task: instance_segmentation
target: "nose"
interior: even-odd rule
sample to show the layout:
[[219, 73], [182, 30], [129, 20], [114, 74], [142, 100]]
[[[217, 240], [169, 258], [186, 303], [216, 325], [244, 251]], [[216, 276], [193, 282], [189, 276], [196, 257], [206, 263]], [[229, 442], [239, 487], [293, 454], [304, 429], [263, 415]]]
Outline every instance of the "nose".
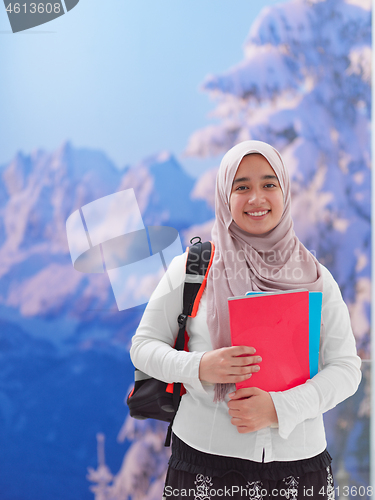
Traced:
[[254, 188], [250, 190], [249, 189], [248, 202], [251, 205], [257, 205], [264, 201], [264, 194], [261, 189], [255, 188]]

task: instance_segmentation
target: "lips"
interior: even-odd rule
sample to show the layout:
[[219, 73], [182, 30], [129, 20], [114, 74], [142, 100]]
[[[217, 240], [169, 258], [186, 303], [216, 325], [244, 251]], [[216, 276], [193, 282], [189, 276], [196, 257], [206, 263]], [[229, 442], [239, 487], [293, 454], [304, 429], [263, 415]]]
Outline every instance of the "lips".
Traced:
[[246, 212], [245, 213], [253, 217], [260, 217], [265, 215], [271, 210], [261, 210], [263, 211]]

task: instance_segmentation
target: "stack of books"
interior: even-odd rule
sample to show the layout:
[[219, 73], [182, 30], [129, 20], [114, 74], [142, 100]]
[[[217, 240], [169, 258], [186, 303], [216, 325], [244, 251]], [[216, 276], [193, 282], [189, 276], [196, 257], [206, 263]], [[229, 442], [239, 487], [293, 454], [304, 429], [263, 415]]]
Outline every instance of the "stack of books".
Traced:
[[242, 345], [254, 347], [257, 355], [261, 355], [260, 371], [255, 373], [247, 380], [236, 384], [237, 389], [245, 387], [257, 387], [266, 391], [283, 391], [304, 383], [318, 372], [322, 300], [322, 292], [310, 292], [306, 290], [295, 290], [283, 292], [249, 292], [245, 296], [228, 298], [232, 346]]

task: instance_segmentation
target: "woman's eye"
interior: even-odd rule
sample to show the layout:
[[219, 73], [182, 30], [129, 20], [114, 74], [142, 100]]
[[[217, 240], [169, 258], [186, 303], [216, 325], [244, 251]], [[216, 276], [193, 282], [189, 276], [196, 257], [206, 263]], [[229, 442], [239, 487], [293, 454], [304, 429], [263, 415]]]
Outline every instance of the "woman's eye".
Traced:
[[236, 189], [236, 191], [241, 191], [247, 189], [247, 186], [238, 186]]
[[272, 184], [266, 184], [265, 187], [268, 188], [276, 187], [276, 185], [271, 183]]

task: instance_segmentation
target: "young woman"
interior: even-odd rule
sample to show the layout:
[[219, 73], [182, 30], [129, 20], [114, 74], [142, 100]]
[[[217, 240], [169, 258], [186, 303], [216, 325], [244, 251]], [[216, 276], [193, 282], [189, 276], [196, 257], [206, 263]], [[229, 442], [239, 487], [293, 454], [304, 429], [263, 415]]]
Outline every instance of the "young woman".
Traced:
[[[168, 382], [182, 382], [188, 392], [182, 398], [173, 426], [172, 452], [163, 497], [209, 500], [218, 496], [230, 498], [271, 499], [334, 498], [331, 458], [326, 448], [326, 441], [322, 415], [355, 392], [361, 379], [360, 360], [357, 355], [349, 315], [338, 286], [332, 276], [299, 241], [293, 230], [289, 176], [279, 153], [270, 145], [257, 141], [246, 141], [235, 146], [224, 156], [217, 177], [215, 209], [216, 219], [212, 232], [215, 254], [197, 316], [188, 320], [189, 352], [177, 352], [172, 348], [178, 331], [177, 317], [182, 311], [182, 284], [170, 292], [167, 284], [184, 283], [186, 254], [174, 259], [167, 273], [158, 286], [157, 297], [149, 303], [133, 341], [131, 355], [134, 366], [156, 378]], [[256, 351], [257, 345], [231, 347], [227, 298], [233, 296], [240, 296], [250, 290], [268, 291], [302, 289], [323, 292], [321, 339], [318, 374], [304, 384], [282, 392], [268, 392], [255, 388], [235, 390], [234, 384], [250, 377], [262, 367], [262, 360]]]

